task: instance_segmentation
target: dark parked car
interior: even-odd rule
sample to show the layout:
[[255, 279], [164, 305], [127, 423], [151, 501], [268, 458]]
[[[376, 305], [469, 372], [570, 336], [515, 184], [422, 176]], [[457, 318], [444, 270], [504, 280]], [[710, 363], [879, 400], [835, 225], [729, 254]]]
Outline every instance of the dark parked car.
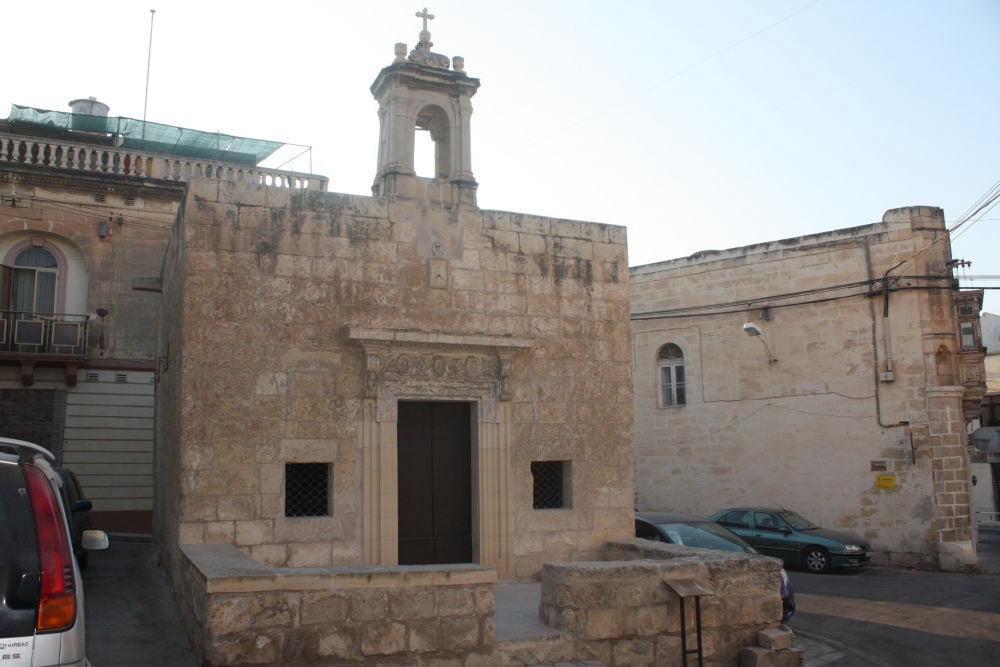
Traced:
[[[637, 537], [668, 543], [708, 549], [731, 551], [754, 554], [758, 553], [754, 548], [732, 532], [712, 521], [689, 515], [661, 512], [644, 511], [635, 513], [635, 533]], [[787, 621], [795, 611], [794, 591], [786, 571], [782, 567], [781, 574], [780, 592], [783, 604], [782, 622]]]
[[[70, 530], [62, 492], [63, 481], [52, 466], [53, 456], [48, 450], [33, 443], [0, 437], [0, 665], [15, 667], [42, 665], [49, 667], [81, 667], [86, 665], [83, 591], [80, 572], [72, 552]], [[108, 545], [108, 535], [102, 531], [86, 530], [80, 535], [83, 549], [105, 549]]]
[[852, 533], [821, 528], [792, 511], [781, 508], [755, 507], [738, 507], [720, 511], [709, 518], [734, 532], [764, 554], [780, 558], [788, 565], [801, 566], [814, 573], [826, 572], [835, 567], [858, 567], [868, 564], [871, 554], [871, 545], [866, 540]]
[[55, 468], [62, 480], [62, 491], [64, 505], [69, 513], [68, 517], [71, 533], [73, 550], [80, 568], [86, 569], [89, 562], [89, 552], [82, 547], [82, 540], [83, 532], [92, 528], [90, 513], [94, 504], [86, 498], [77, 476], [70, 469], [62, 468]]

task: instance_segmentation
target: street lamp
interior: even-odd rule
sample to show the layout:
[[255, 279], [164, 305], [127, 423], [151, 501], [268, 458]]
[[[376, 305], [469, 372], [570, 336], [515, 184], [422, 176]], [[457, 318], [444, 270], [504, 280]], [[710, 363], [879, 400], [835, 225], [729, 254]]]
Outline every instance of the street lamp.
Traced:
[[754, 323], [748, 322], [743, 325], [743, 330], [748, 336], [758, 339], [763, 346], [769, 362], [773, 364], [778, 361], [773, 356], [764, 338], [761, 329]]

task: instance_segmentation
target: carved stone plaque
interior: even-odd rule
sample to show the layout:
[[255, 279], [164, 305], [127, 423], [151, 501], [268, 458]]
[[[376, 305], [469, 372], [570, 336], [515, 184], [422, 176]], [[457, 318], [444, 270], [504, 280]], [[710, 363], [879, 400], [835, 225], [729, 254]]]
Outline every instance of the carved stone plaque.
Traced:
[[428, 260], [428, 274], [429, 286], [432, 288], [447, 288], [448, 284], [448, 260], [442, 257], [433, 257]]

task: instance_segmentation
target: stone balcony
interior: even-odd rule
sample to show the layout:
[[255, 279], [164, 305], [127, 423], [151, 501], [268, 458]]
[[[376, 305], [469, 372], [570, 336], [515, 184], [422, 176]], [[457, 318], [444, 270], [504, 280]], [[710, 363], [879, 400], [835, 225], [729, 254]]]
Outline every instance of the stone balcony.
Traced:
[[329, 178], [318, 175], [258, 167], [229, 162], [214, 161], [166, 154], [131, 151], [126, 149], [46, 138], [0, 133], [0, 166], [6, 163], [16, 163], [96, 175], [105, 175], [141, 179], [149, 178], [180, 182], [186, 182], [193, 178], [206, 178], [294, 189], [327, 191]]
[[971, 420], [979, 417], [983, 411], [983, 400], [987, 392], [985, 365], [986, 348], [976, 348], [959, 351], [958, 360], [961, 382], [964, 388], [963, 403], [966, 419]]
[[87, 315], [67, 314], [52, 314], [2, 310], [0, 314], [0, 363], [20, 365], [22, 385], [31, 386], [36, 364], [65, 367], [67, 386], [75, 386], [77, 369], [86, 361], [86, 349], [88, 338], [89, 319]]

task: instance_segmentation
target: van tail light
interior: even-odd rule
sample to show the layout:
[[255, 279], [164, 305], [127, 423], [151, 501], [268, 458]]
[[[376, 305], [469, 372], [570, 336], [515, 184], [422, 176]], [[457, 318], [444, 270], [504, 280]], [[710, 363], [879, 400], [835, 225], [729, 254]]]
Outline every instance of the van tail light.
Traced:
[[36, 626], [38, 631], [48, 631], [61, 629], [73, 624], [76, 614], [75, 579], [71, 548], [58, 500], [49, 481], [42, 470], [32, 465], [25, 465], [24, 469], [32, 505], [39, 548], [39, 556], [41, 567], [41, 587]]

